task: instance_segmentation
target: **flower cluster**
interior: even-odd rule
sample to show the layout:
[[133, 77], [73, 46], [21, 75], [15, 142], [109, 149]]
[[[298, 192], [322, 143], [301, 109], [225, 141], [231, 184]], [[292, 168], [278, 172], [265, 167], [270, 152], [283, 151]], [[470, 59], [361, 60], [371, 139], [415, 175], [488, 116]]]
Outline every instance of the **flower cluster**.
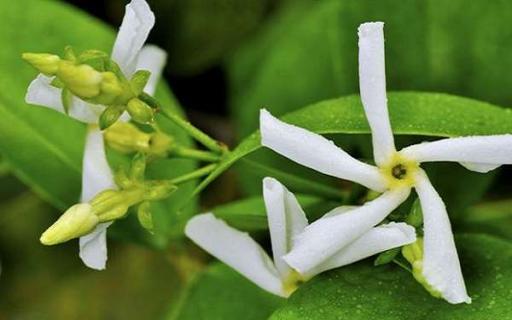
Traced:
[[[302, 211], [291, 194], [276, 182], [264, 181], [264, 192], [275, 263], [275, 267], [254, 243], [245, 234], [235, 231], [209, 214], [199, 216], [192, 219], [187, 226], [187, 235], [205, 249], [268, 291], [284, 296], [289, 293], [290, 277], [305, 280], [322, 271], [349, 263], [387, 249], [412, 243], [402, 249], [405, 258], [411, 263], [414, 276], [432, 295], [443, 298], [451, 303], [472, 302], [467, 293], [451, 228], [445, 205], [420, 166], [422, 162], [445, 161], [459, 162], [468, 169], [479, 172], [486, 172], [505, 164], [512, 164], [512, 135], [478, 136], [451, 138], [409, 146], [399, 151], [396, 150], [387, 108], [384, 49], [383, 22], [361, 24], [359, 31], [359, 70], [361, 99], [371, 129], [375, 166], [355, 159], [333, 143], [320, 135], [278, 120], [264, 109], [260, 115], [261, 144], [302, 165], [328, 175], [358, 183], [382, 195], [360, 207], [338, 207], [308, 226]], [[414, 187], [420, 201], [423, 214], [423, 238], [415, 239], [412, 227], [400, 224], [378, 225], [408, 197]]]
[[[26, 103], [47, 107], [67, 115], [81, 122], [88, 124], [83, 160], [82, 189], [80, 200], [82, 204], [93, 203], [101, 193], [107, 190], [112, 192], [118, 189], [106, 157], [103, 134], [100, 129], [108, 127], [118, 120], [126, 123], [131, 118], [138, 122], [146, 123], [152, 121], [153, 113], [144, 101], [137, 97], [142, 92], [153, 94], [165, 63], [167, 53], [152, 45], [143, 46], [155, 21], [154, 15], [145, 0], [133, 0], [126, 8], [126, 12], [118, 34], [114, 44], [111, 57], [101, 52], [94, 50], [87, 51], [77, 56], [70, 47], [65, 50], [64, 58], [49, 54], [24, 54], [22, 57], [42, 73], [30, 84], [26, 97]], [[73, 236], [83, 233], [79, 240], [81, 258], [86, 265], [95, 269], [104, 269], [107, 260], [106, 229], [113, 222], [100, 218], [95, 225], [93, 216], [87, 205], [78, 205], [70, 208], [57, 223], [63, 222], [49, 229], [46, 235], [55, 233], [75, 213], [88, 220], [90, 225], [94, 225], [92, 232], [85, 227]], [[55, 240], [49, 241], [43, 234], [42, 243], [54, 243]]]

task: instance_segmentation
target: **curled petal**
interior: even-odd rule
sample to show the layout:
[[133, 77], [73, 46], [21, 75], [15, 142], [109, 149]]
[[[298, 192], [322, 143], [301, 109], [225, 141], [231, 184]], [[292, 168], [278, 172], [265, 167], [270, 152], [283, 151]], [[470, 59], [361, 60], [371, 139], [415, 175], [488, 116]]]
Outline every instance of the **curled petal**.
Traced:
[[82, 260], [87, 267], [97, 270], [104, 270], [106, 266], [107, 256], [107, 250], [106, 237], [107, 229], [113, 222], [108, 222], [99, 224], [90, 234], [80, 237], [79, 242], [79, 255]]
[[504, 135], [478, 136], [450, 138], [439, 140], [432, 142], [425, 142], [407, 147], [399, 152], [409, 158], [421, 162], [446, 161], [451, 161], [468, 164], [469, 162], [469, 168], [479, 172], [484, 172], [503, 164], [512, 164], [512, 134]]
[[[292, 251], [284, 257], [284, 260], [293, 268], [301, 274], [306, 275], [339, 252], [348, 245], [365, 234], [376, 225], [383, 220], [386, 216], [406, 199], [410, 192], [410, 188], [404, 188], [386, 192], [375, 200], [371, 201], [360, 207], [347, 211], [345, 206], [340, 208], [341, 213], [333, 214], [332, 212], [311, 224], [305, 229], [303, 233], [296, 237]], [[335, 211], [339, 211], [336, 207]]]
[[295, 196], [290, 192], [278, 181], [268, 177], [263, 180], [263, 190], [264, 198], [267, 214], [273, 254], [275, 265], [282, 277], [287, 276], [291, 271], [289, 267], [282, 258], [286, 254], [291, 250], [292, 246], [293, 238], [303, 231], [308, 224], [306, 216], [299, 204]]
[[149, 6], [145, 0], [132, 0], [126, 7], [125, 15], [118, 33], [112, 52], [112, 59], [119, 64], [120, 68], [127, 77], [131, 77], [135, 70], [139, 54], [155, 22], [155, 17]]
[[449, 302], [455, 304], [464, 302], [470, 303], [471, 299], [467, 294], [456, 248], [446, 208], [442, 200], [432, 185], [424, 172], [421, 170], [417, 176], [417, 183], [415, 187], [420, 200], [424, 219], [424, 240], [422, 273], [429, 285], [438, 292]]
[[416, 238], [415, 229], [411, 226], [404, 223], [396, 223], [392, 222], [390, 223], [373, 228], [338, 252], [330, 258], [321, 264], [310, 274], [306, 277], [310, 277], [321, 272], [347, 265], [387, 250], [415, 242]]
[[103, 135], [97, 126], [91, 126], [88, 130], [86, 136], [86, 140], [83, 161], [81, 202], [87, 202], [89, 201], [100, 192], [109, 189], [117, 189], [116, 185], [114, 181], [113, 174], [107, 161], [104, 144]]
[[263, 289], [280, 296], [287, 296], [283, 289], [282, 282], [278, 272], [267, 254], [247, 233], [241, 232], [229, 226], [223, 221], [216, 218], [211, 212], [193, 217], [187, 224], [185, 230], [186, 235], [199, 246], [217, 258], [231, 267]]
[[[46, 107], [52, 109], [61, 113], [65, 113], [61, 98], [61, 94], [62, 90], [51, 85], [54, 77], [49, 77], [39, 74], [31, 83], [28, 88], [25, 101], [30, 104]], [[73, 97], [71, 103], [69, 111], [69, 116], [81, 122], [94, 124], [98, 123], [99, 115], [103, 109], [103, 107], [89, 104], [80, 99]]]
[[167, 53], [162, 49], [156, 46], [152, 45], [146, 45], [141, 49], [138, 59], [136, 69], [139, 70], [146, 70], [151, 72], [151, 75], [148, 81], [144, 90], [147, 93], [151, 95], [154, 94], [157, 85], [165, 65], [167, 57]]
[[391, 156], [396, 151], [388, 113], [387, 104], [385, 69], [385, 54], [384, 47], [383, 22], [363, 23], [358, 29], [359, 41], [359, 77], [361, 98], [365, 111], [366, 116], [371, 127], [374, 156], [377, 165], [381, 165], [387, 162]]
[[284, 156], [300, 164], [318, 171], [325, 174], [355, 182], [374, 190], [379, 191], [385, 190], [385, 184], [377, 168], [362, 162], [352, 157], [340, 148], [336, 146], [333, 142], [319, 135], [296, 126], [285, 123], [272, 116], [268, 111], [262, 109], [260, 113], [260, 128], [263, 145]]

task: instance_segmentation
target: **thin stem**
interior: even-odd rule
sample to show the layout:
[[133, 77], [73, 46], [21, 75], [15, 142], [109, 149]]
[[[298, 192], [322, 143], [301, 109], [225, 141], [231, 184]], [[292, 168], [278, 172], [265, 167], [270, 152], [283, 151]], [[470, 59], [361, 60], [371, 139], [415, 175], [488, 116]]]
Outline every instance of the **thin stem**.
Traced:
[[174, 148], [173, 148], [170, 155], [174, 156], [191, 159], [195, 159], [210, 162], [215, 162], [219, 160], [220, 160], [220, 156], [218, 154], [211, 152], [199, 150], [179, 146]]
[[194, 126], [189, 122], [176, 115], [167, 108], [162, 108], [159, 102], [153, 97], [146, 93], [142, 93], [139, 98], [150, 105], [157, 106], [159, 111], [166, 117], [188, 133], [191, 136], [207, 148], [214, 152], [223, 153], [227, 150], [219, 142], [213, 139], [203, 132]]
[[179, 184], [193, 180], [209, 174], [210, 173], [217, 167], [217, 164], [211, 164], [196, 170], [187, 174], [181, 176], [171, 180], [171, 183], [175, 184]]
[[412, 273], [412, 269], [407, 265], [398, 259], [396, 258], [392, 260], [393, 262], [402, 268], [410, 273]]

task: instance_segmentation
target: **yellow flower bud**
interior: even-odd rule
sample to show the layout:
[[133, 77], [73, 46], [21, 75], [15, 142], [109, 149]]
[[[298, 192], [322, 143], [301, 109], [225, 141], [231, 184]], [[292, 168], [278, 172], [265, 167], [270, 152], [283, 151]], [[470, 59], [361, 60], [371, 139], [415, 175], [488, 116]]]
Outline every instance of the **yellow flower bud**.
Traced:
[[141, 188], [132, 188], [134, 189], [122, 190], [107, 190], [100, 193], [90, 201], [94, 214], [99, 218], [100, 222], [112, 221], [121, 218], [125, 216], [130, 206], [134, 205], [144, 200], [144, 190]]
[[53, 245], [67, 241], [71, 239], [79, 237], [92, 231], [99, 222], [98, 218], [93, 212], [91, 205], [86, 203], [81, 204], [77, 204], [71, 207], [51, 226], [44, 232], [40, 238], [41, 243], [45, 245]]
[[152, 135], [139, 130], [136, 126], [130, 123], [121, 122], [117, 122], [104, 131], [104, 136], [107, 143], [110, 147], [122, 153], [145, 152], [149, 150]]
[[36, 53], [23, 53], [21, 58], [29, 63], [40, 72], [48, 76], [52, 76], [56, 74], [59, 68], [60, 57], [56, 55], [49, 54], [43, 53], [40, 54]]
[[101, 86], [103, 79], [103, 75], [88, 65], [75, 65], [74, 63], [67, 61], [60, 61], [57, 76], [71, 92], [82, 99], [93, 98], [100, 94]]
[[142, 227], [149, 231], [151, 233], [153, 233], [154, 227], [152, 216], [150, 209], [150, 202], [145, 202], [141, 203], [138, 208], [137, 213], [138, 220]]
[[148, 124], [154, 121], [154, 112], [152, 108], [141, 100], [137, 98], [133, 98], [128, 102], [127, 106], [127, 110], [133, 120], [139, 123], [144, 124]]

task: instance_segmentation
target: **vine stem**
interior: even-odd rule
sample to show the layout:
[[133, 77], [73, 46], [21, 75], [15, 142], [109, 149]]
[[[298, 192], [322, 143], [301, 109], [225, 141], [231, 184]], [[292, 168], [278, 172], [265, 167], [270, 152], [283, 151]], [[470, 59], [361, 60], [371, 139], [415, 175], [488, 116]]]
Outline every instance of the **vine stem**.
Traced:
[[196, 140], [210, 150], [214, 152], [222, 154], [226, 152], [226, 148], [217, 141], [212, 138], [202, 131], [194, 126], [189, 122], [177, 115], [172, 112], [167, 108], [163, 108], [159, 102], [154, 98], [150, 95], [146, 93], [142, 93], [139, 98], [151, 106], [156, 106], [161, 113], [163, 115], [185, 131]]
[[211, 164], [196, 170], [184, 175], [178, 177], [171, 180], [170, 182], [177, 185], [192, 180], [196, 179], [209, 174], [210, 173], [217, 167], [217, 164]]
[[170, 155], [184, 158], [200, 160], [210, 162], [214, 162], [219, 161], [221, 157], [217, 154], [212, 152], [205, 151], [188, 148], [180, 146], [176, 146], [178, 147], [173, 148]]

